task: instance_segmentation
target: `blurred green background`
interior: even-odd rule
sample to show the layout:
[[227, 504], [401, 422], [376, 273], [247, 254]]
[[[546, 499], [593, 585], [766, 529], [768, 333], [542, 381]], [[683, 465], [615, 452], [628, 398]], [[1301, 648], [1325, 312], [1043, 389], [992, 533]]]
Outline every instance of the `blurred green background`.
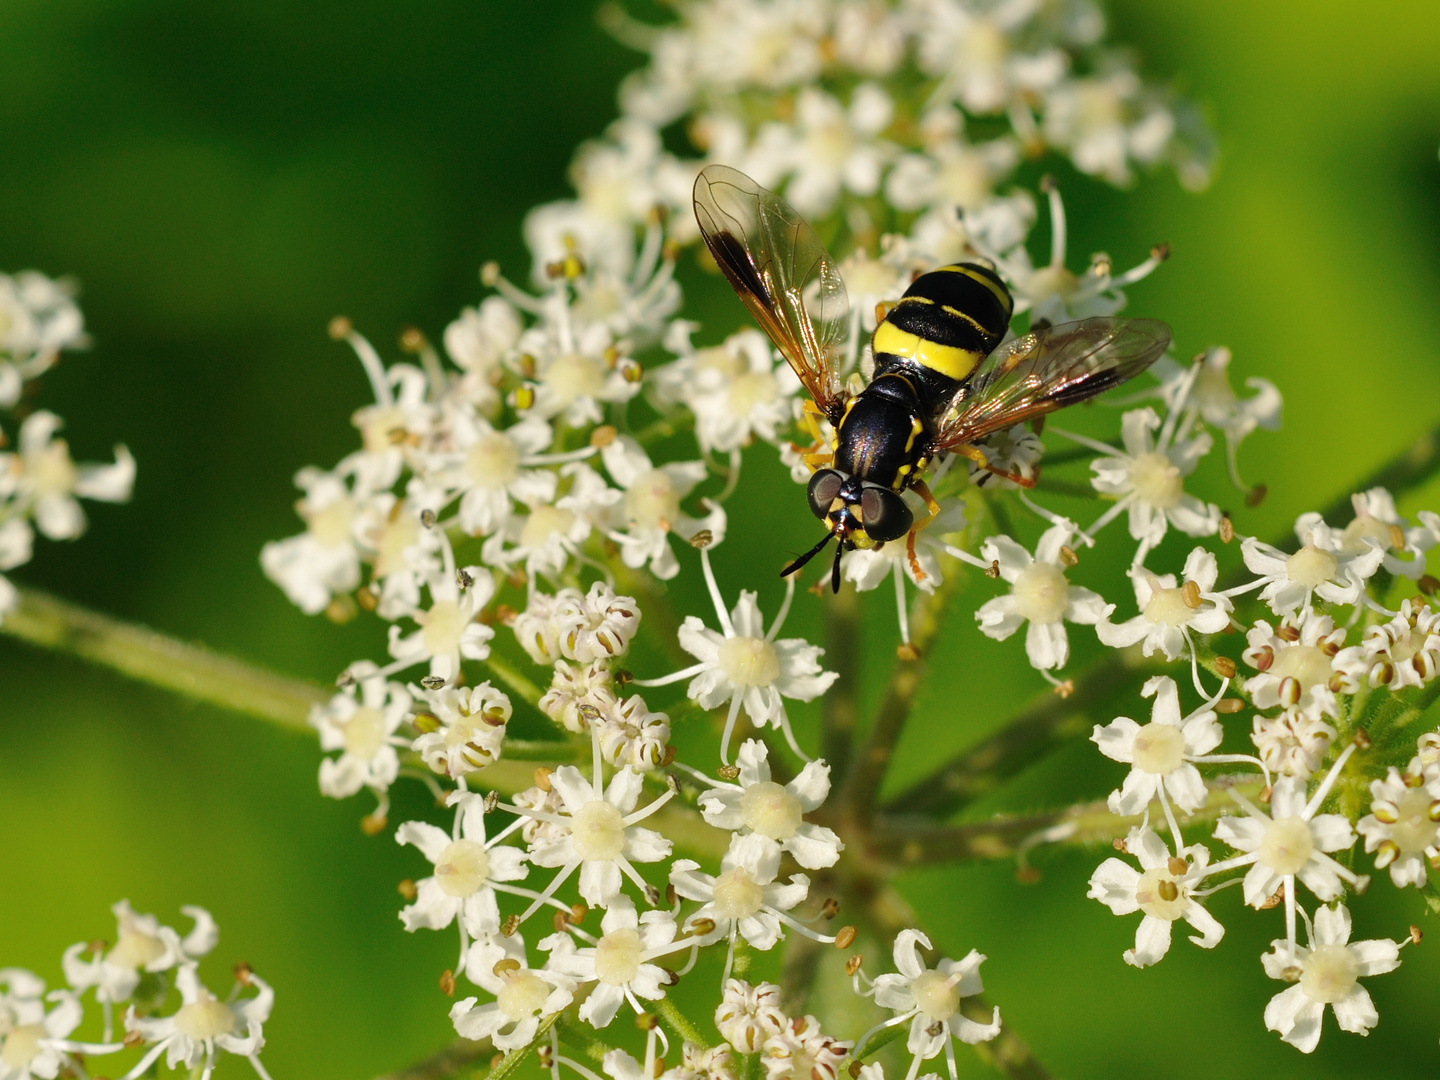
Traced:
[[[384, 347], [409, 323], [434, 335], [481, 292], [475, 269], [494, 257], [520, 278], [529, 270], [518, 227], [528, 206], [563, 195], [570, 152], [612, 119], [614, 86], [639, 59], [599, 31], [590, 4], [228, 0], [4, 0], [0, 15], [0, 267], [76, 275], [95, 346], [47, 375], [39, 403], [65, 416], [77, 459], [97, 459], [124, 440], [140, 460], [135, 499], [129, 507], [91, 507], [92, 530], [72, 545], [43, 543], [16, 579], [305, 678], [327, 681], [350, 659], [382, 653], [380, 628], [364, 619], [344, 628], [301, 616], [258, 572], [261, 543], [296, 532], [291, 475], [304, 463], [332, 464], [355, 443], [347, 418], [367, 394], [359, 366], [323, 329], [341, 311]], [[1159, 174], [1125, 195], [1058, 170], [1071, 211], [1072, 266], [1102, 247], [1124, 268], [1167, 239], [1176, 257], [1132, 294], [1131, 311], [1171, 321], [1181, 354], [1229, 343], [1238, 376], [1269, 376], [1286, 394], [1286, 429], [1247, 443], [1241, 466], [1272, 495], [1249, 514], [1210, 461], [1196, 490], [1236, 510], [1241, 531], [1275, 536], [1302, 510], [1325, 504], [1440, 418], [1440, 21], [1434, 3], [1163, 2], [1111, 4], [1113, 40], [1134, 44], [1147, 70], [1210, 106], [1223, 156], [1214, 188], [1197, 198]], [[414, 855], [356, 828], [368, 805], [319, 798], [315, 743], [0, 639], [0, 965], [27, 965], [55, 983], [67, 943], [114, 934], [107, 905], [121, 897], [171, 920], [182, 902], [210, 907], [224, 935], [205, 971], [218, 989], [231, 962], [246, 959], [278, 988], [265, 1059], [275, 1077], [363, 1078], [421, 1057], [450, 1037], [437, 973], [452, 962], [452, 934], [403, 934], [394, 883], [421, 870]], [[1135, 930], [1083, 896], [1099, 852], [1040, 852], [1041, 884], [1019, 886], [1009, 865], [935, 869], [903, 883], [941, 948], [987, 952], [986, 983], [1007, 1019], [1057, 1076], [1433, 1076], [1440, 1065], [1437, 943], [1406, 952], [1402, 969], [1370, 984], [1382, 1021], [1365, 1042], [1328, 1027], [1317, 1055], [1304, 1058], [1263, 1029], [1261, 1010], [1277, 989], [1257, 963], [1280, 918], [1241, 911], [1237, 889], [1211, 903], [1229, 933], [1213, 955], [1179, 941], [1160, 968], [1138, 974], [1119, 961]], [[985, 641], [965, 614], [995, 589], [970, 581], [932, 657], [934, 674], [901, 749], [894, 784], [990, 730], [1041, 689], [1018, 644]], [[811, 522], [771, 459], [755, 454], [732, 508], [732, 537], [715, 558], [725, 590], [757, 586], [769, 611], [780, 593], [764, 566], [810, 544]], [[1026, 774], [982, 808], [1040, 806], [1104, 794], [1122, 776], [1084, 743]], [[1419, 898], [1381, 883], [1356, 908], [1357, 936], [1398, 935], [1419, 916]], [[882, 676], [894, 641], [889, 600], [873, 598], [866, 648]], [[713, 280], [697, 302], [728, 331], [739, 313]], [[822, 604], [802, 597], [794, 630], [818, 638]], [[1118, 581], [1120, 538], [1082, 582]], [[401, 789], [392, 821], [427, 812], [416, 793]], [[683, 609], [704, 611], [689, 572], [674, 590]], [[1440, 486], [1406, 498], [1401, 509], [1440, 506]], [[1075, 424], [1113, 432], [1116, 414], [1095, 410]], [[1075, 669], [1100, 650], [1077, 631]], [[802, 739], [814, 740], [819, 710], [801, 716]], [[1169, 566], [1186, 548], [1174, 543], [1152, 565]]]

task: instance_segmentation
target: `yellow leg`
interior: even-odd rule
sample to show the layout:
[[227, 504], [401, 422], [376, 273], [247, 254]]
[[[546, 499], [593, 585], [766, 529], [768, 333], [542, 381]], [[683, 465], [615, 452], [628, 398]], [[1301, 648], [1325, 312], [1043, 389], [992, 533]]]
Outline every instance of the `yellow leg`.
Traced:
[[973, 461], [982, 468], [1004, 479], [1009, 480], [1026, 489], [1034, 488], [1038, 480], [1038, 469], [1035, 477], [1027, 477], [1017, 473], [1006, 472], [991, 465], [987, 456], [978, 446], [958, 446], [953, 449], [954, 453]]
[[942, 509], [928, 487], [923, 481], [916, 480], [910, 486], [925, 502], [929, 516], [913, 525], [907, 536], [907, 553], [911, 568], [917, 581], [923, 580], [926, 576], [920, 566], [915, 548], [916, 537], [919, 532], [933, 522]]
[[[829, 465], [833, 460], [833, 450], [826, 448], [826, 442], [818, 420], [828, 418], [813, 401], [807, 398], [804, 402], [802, 421], [814, 440], [811, 449], [802, 455], [802, 459], [812, 472]], [[797, 446], [797, 450], [803, 449]]]

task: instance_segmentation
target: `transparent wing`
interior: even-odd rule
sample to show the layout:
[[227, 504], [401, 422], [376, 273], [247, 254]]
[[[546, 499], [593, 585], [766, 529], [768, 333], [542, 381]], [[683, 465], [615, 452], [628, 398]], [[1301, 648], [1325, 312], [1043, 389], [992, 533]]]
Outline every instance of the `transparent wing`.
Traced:
[[1092, 397], [1133, 377], [1162, 355], [1171, 342], [1171, 329], [1160, 321], [1145, 319], [1122, 319], [1106, 317], [1050, 326], [1015, 339], [996, 351], [939, 418], [932, 447], [935, 452], [978, 441], [995, 432]]
[[843, 391], [838, 365], [848, 330], [848, 301], [843, 281], [829, 253], [800, 215], [784, 200], [735, 169], [712, 164], [700, 172], [694, 188], [694, 210], [706, 244], [733, 288], [778, 348], [821, 409], [828, 413]]

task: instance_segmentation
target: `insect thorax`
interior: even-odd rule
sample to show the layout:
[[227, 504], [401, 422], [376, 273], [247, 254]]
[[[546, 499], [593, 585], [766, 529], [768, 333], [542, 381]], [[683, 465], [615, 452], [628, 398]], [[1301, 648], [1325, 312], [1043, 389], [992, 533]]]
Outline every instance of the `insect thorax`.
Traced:
[[899, 491], [915, 478], [918, 465], [928, 447], [927, 428], [921, 399], [914, 382], [903, 374], [878, 374], [867, 388], [848, 402], [837, 431], [834, 467], [859, 479]]

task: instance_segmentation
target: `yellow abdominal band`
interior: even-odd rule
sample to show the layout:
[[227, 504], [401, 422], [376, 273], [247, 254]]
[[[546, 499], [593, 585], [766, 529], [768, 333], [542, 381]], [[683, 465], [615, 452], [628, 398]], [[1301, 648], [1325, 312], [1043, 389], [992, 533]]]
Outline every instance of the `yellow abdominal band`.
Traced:
[[879, 324], [874, 337], [873, 347], [876, 354], [888, 354], [907, 358], [952, 379], [961, 380], [971, 373], [983, 357], [982, 353], [937, 343], [900, 329], [887, 321]]

